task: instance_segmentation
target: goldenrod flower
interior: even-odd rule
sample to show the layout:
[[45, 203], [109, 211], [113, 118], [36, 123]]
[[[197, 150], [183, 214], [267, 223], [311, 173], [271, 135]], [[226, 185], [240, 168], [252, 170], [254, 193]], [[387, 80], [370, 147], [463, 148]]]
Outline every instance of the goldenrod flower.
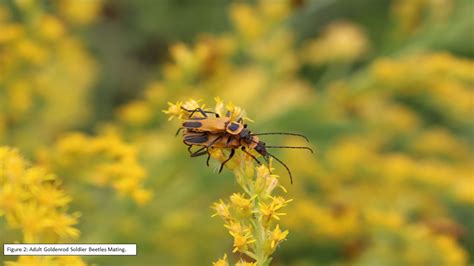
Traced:
[[[19, 204], [23, 201], [27, 200], [31, 195], [23, 188], [17, 184], [16, 184], [12, 183], [3, 183], [0, 192], [0, 215], [7, 213], [12, 213], [14, 210], [19, 208]], [[0, 161], [1, 163], [1, 158]]]
[[215, 110], [216, 114], [217, 112], [221, 117], [228, 116], [229, 116], [232, 121], [238, 121], [239, 119], [243, 119], [247, 121], [252, 121], [250, 118], [246, 117], [246, 113], [243, 109], [239, 107], [234, 105], [233, 103], [229, 103], [225, 104], [223, 100], [219, 97], [215, 97], [214, 99], [216, 103]]
[[76, 213], [70, 215], [59, 213], [53, 213], [48, 217], [48, 221], [46, 225], [47, 229], [52, 231], [61, 238], [68, 239], [74, 239], [78, 238], [80, 233], [78, 229], [72, 227], [77, 224], [77, 220], [80, 214]]
[[228, 221], [227, 221], [225, 225], [223, 226], [229, 230], [229, 232], [233, 232], [235, 233], [242, 234], [249, 229], [243, 226], [242, 225], [240, 221], [234, 220], [233, 219]]
[[118, 114], [119, 118], [124, 121], [133, 125], [142, 125], [148, 122], [152, 117], [152, 108], [147, 102], [143, 101], [134, 101], [126, 105], [119, 109]]
[[21, 229], [23, 232], [23, 238], [26, 243], [34, 243], [38, 240], [38, 236], [42, 235], [47, 227], [49, 222], [49, 218], [51, 214], [50, 210], [44, 206], [39, 205], [35, 202], [28, 202], [23, 204], [19, 204], [13, 213], [6, 215], [7, 220], [12, 227]]
[[[35, 166], [29, 166], [29, 163], [20, 156], [16, 150], [6, 147], [0, 147], [0, 218], [4, 217], [9, 227], [15, 229], [19, 229], [23, 235], [22, 243], [28, 243], [55, 242], [76, 239], [79, 235], [79, 230], [74, 227], [78, 222], [79, 213], [69, 214], [65, 212], [72, 198], [60, 188], [61, 180], [56, 176], [49, 173], [43, 168]], [[53, 264], [57, 257], [39, 257], [39, 259], [31, 259], [35, 257], [19, 257], [18, 262], [7, 262], [7, 265], [49, 265]], [[71, 258], [71, 265], [83, 265], [82, 260], [76, 256], [75, 260]]]
[[234, 265], [237, 266], [257, 266], [257, 263], [255, 262], [249, 262], [242, 259], [241, 259]]
[[302, 59], [314, 64], [320, 64], [344, 62], [351, 62], [356, 60], [363, 56], [369, 49], [369, 42], [363, 30], [357, 25], [347, 22], [339, 22], [332, 23], [325, 28], [321, 37], [311, 41], [305, 46], [301, 55]]
[[41, 206], [56, 207], [66, 206], [73, 199], [68, 195], [64, 191], [59, 189], [55, 186], [51, 184], [45, 184], [41, 187], [37, 186], [31, 186], [31, 192], [32, 196], [38, 201]]
[[271, 237], [270, 238], [271, 242], [270, 246], [272, 249], [276, 247], [281, 241], [285, 240], [287, 235], [288, 235], [288, 230], [282, 231], [281, 230], [278, 224], [275, 228], [271, 233]]
[[100, 186], [108, 185], [113, 187], [117, 191], [120, 196], [129, 196], [138, 204], [142, 205], [149, 201], [152, 196], [152, 192], [143, 188], [143, 183], [147, 176], [146, 170], [139, 162], [137, 149], [134, 145], [123, 142], [117, 132], [110, 131], [94, 137], [85, 135], [80, 133], [71, 133], [64, 136], [58, 140], [56, 144], [51, 149], [44, 151], [47, 155], [46, 162], [50, 168], [58, 169], [84, 179], [93, 184]]
[[98, 0], [84, 0], [80, 1], [70, 0], [64, 0], [59, 3], [59, 11], [70, 21], [76, 24], [83, 25], [91, 23], [97, 18], [101, 10], [104, 1]]
[[269, 167], [265, 166], [266, 165], [262, 165], [258, 167], [257, 168], [256, 178], [255, 185], [256, 193], [260, 194], [260, 196], [264, 198], [269, 197], [271, 196], [273, 191], [276, 187], [280, 187], [284, 192], [286, 192], [285, 188], [283, 186], [279, 185], [279, 182], [277, 178], [278, 176], [270, 173]]
[[227, 258], [227, 254], [223, 254], [225, 255], [220, 259], [215, 262], [213, 262], [213, 266], [229, 266], [229, 264]]
[[182, 102], [177, 101], [176, 104], [169, 102], [168, 103], [169, 106], [167, 110], [163, 110], [164, 113], [169, 115], [169, 116], [168, 120], [172, 120], [175, 117], [179, 118], [177, 119], [181, 119], [185, 116], [185, 112], [184, 114], [182, 108]]
[[245, 198], [244, 194], [239, 193], [235, 193], [229, 197], [232, 204], [232, 207], [235, 208], [239, 215], [243, 217], [249, 216], [251, 213], [251, 201], [252, 199]]
[[132, 197], [135, 202], [139, 205], [143, 205], [147, 203], [151, 200], [153, 196], [153, 192], [150, 190], [141, 188], [137, 188], [132, 191]]
[[259, 209], [263, 215], [263, 217], [262, 217], [267, 224], [270, 220], [272, 218], [276, 220], [280, 220], [280, 216], [286, 215], [286, 213], [278, 212], [278, 210], [282, 208], [292, 201], [293, 200], [285, 200], [284, 198], [280, 197], [271, 197], [272, 200], [270, 204], [266, 204], [265, 202], [259, 203]]
[[220, 201], [213, 204], [212, 208], [216, 211], [215, 214], [212, 215], [212, 217], [217, 216], [217, 215], [227, 220], [231, 218], [231, 215], [229, 209], [229, 205], [228, 205], [221, 200]]
[[[205, 107], [204, 105], [200, 105], [199, 103], [200, 102], [193, 99], [189, 99], [188, 101], [184, 102], [185, 103], [179, 101], [174, 104], [170, 102], [168, 102], [169, 107], [167, 110], [163, 110], [164, 113], [169, 115], [170, 116], [168, 120], [170, 120], [176, 117], [179, 119], [181, 119], [189, 117], [190, 113], [186, 111], [187, 110], [194, 110], [198, 108], [200, 108], [204, 109]], [[194, 114], [199, 117], [201, 115], [198, 111]], [[186, 110], [183, 110], [183, 108], [186, 109]]]
[[234, 247], [233, 251], [234, 253], [238, 251], [243, 253], [247, 251], [249, 247], [247, 246], [250, 244], [255, 242], [256, 241], [253, 237], [251, 232], [248, 229], [243, 232], [236, 232], [232, 231], [228, 232], [234, 237]]

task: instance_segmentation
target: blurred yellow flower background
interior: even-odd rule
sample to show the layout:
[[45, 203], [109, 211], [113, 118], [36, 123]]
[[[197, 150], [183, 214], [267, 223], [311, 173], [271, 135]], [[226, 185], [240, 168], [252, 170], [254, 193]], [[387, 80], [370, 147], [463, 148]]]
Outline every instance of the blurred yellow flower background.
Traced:
[[[138, 257], [2, 257], [3, 264], [11, 265], [255, 265], [253, 258], [261, 255], [269, 265], [472, 265], [474, 253], [474, 181], [473, 170], [474, 50], [472, 46], [473, 4], [468, 0], [424, 0], [348, 1], [334, 0], [180, 1], [73, 1], [4, 0], [0, 2], [0, 235], [3, 243], [138, 243]], [[181, 110], [200, 107], [223, 114], [229, 111], [234, 119], [242, 117], [252, 132], [296, 132], [308, 136], [315, 155], [296, 150], [273, 150], [291, 169], [295, 181], [291, 186], [284, 168], [275, 163], [272, 174], [239, 152], [220, 175], [216, 172], [227, 151], [214, 151], [208, 168], [204, 158], [190, 158], [181, 136], [173, 136], [187, 114]], [[267, 145], [307, 146], [306, 141], [290, 136], [260, 136]]]

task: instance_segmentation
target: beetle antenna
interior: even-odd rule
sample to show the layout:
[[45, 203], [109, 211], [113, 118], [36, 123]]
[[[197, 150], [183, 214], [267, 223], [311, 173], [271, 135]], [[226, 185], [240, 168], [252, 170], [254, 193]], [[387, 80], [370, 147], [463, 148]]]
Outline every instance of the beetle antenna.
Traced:
[[283, 166], [285, 167], [289, 174], [291, 184], [293, 184], [293, 180], [291, 172], [288, 166], [282, 161], [273, 155], [269, 153], [266, 153], [270, 156], [276, 160]]
[[315, 153], [314, 152], [311, 148], [303, 146], [264, 146], [267, 148], [281, 148], [298, 149], [304, 149], [310, 151], [311, 153]]
[[244, 149], [241, 150], [246, 153], [248, 155], [254, 160], [259, 164], [257, 165], [261, 165], [261, 162], [253, 155]]
[[280, 132], [269, 132], [267, 133], [259, 133], [251, 134], [252, 136], [265, 135], [287, 135], [298, 136], [304, 138], [308, 143], [309, 141], [309, 139], [305, 136], [301, 134], [294, 133]]

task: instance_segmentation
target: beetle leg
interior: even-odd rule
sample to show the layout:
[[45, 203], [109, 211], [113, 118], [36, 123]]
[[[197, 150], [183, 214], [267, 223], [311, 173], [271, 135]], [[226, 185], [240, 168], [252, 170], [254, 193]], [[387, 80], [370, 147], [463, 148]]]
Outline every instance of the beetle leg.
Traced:
[[223, 136], [220, 136], [218, 137], [212, 141], [212, 142], [207, 145], [207, 147], [212, 147], [212, 145], [213, 145], [219, 141]]
[[193, 145], [188, 145], [188, 149], [187, 149], [190, 154], [194, 153], [192, 152], [191, 149]]
[[183, 139], [183, 143], [187, 146], [188, 146], [188, 149], [187, 149], [190, 154], [192, 153], [191, 149], [193, 145], [187, 144]]
[[192, 117], [196, 111], [198, 111], [205, 117], [209, 117], [205, 114], [208, 112], [202, 110], [201, 108], [197, 108], [193, 110], [190, 110], [185, 108], [181, 106], [181, 109], [187, 112], [190, 112], [189, 118], [193, 118]]
[[220, 117], [218, 113], [211, 111], [205, 111], [200, 108], [195, 109], [200, 112], [200, 113], [206, 117], [208, 116], [205, 114], [213, 114], [218, 118]]
[[203, 150], [205, 151], [197, 152], [194, 154], [192, 155], [195, 155], [191, 157], [197, 157], [208, 154], [208, 151], [207, 150]]
[[203, 150], [207, 148], [205, 147], [203, 147], [199, 149], [190, 155], [191, 157], [195, 157], [200, 156], [207, 153], [207, 150], [203, 151]]
[[211, 157], [209, 152], [208, 151], [208, 156], [206, 162], [206, 164], [209, 168], [209, 163], [210, 157]]
[[187, 112], [190, 112], [189, 118], [193, 118], [191, 117], [193, 116], [195, 112], [200, 112], [204, 117], [208, 117], [207, 114], [213, 114], [217, 117], [219, 117], [219, 114], [215, 113], [217, 112], [209, 111], [205, 111], [200, 108], [197, 108], [193, 110], [190, 110], [183, 107], [181, 107], [181, 109]]
[[206, 118], [207, 118], [207, 116], [205, 112], [204, 112], [199, 108], [194, 109], [196, 110], [191, 111], [190, 116], [189, 114], [189, 118], [192, 118], [196, 111], [198, 111], [198, 109], [199, 109], [201, 114]]
[[226, 142], [226, 146], [228, 147], [229, 146], [232, 139], [231, 136], [229, 136]]
[[258, 165], [261, 165], [261, 162], [253, 155], [244, 148], [246, 147], [242, 147], [242, 151], [243, 151], [253, 159], [257, 162]]
[[231, 149], [231, 151], [228, 158], [224, 161], [221, 164], [219, 171], [219, 174], [223, 169], [224, 165], [233, 157], [235, 153], [235, 149]]
[[180, 131], [184, 129], [183, 127], [180, 127], [175, 134], [176, 137], [180, 132]]

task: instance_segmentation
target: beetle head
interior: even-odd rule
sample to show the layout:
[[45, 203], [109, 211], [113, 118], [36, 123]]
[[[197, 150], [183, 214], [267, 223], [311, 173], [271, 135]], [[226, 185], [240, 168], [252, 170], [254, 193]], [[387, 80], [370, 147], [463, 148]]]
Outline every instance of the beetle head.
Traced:
[[252, 138], [250, 130], [249, 130], [245, 128], [243, 128], [240, 132], [239, 134], [242, 139], [246, 141], [246, 142], [250, 144], [252, 142]]

